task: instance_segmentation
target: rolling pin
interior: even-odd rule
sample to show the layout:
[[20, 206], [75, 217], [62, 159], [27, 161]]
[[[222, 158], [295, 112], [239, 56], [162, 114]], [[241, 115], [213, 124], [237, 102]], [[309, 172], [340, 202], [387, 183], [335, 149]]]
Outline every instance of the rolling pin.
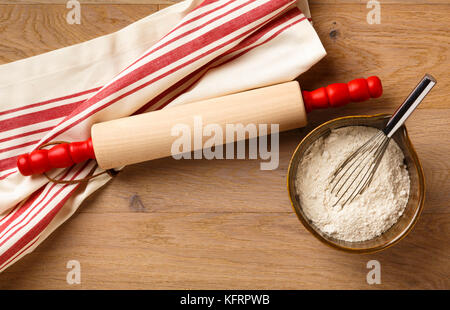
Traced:
[[[298, 82], [293, 81], [183, 105], [95, 124], [91, 127], [91, 138], [85, 141], [59, 144], [49, 149], [38, 149], [28, 154], [20, 155], [17, 160], [17, 166], [22, 175], [27, 176], [35, 174], [41, 174], [54, 168], [64, 168], [91, 159], [96, 159], [100, 168], [108, 169], [173, 155], [171, 151], [172, 144], [177, 137], [172, 136], [171, 131], [176, 124], [187, 124], [193, 132], [194, 124], [194, 116], [201, 116], [203, 127], [209, 124], [218, 124], [225, 131], [226, 124], [241, 124], [245, 126], [249, 124], [279, 124], [279, 131], [286, 131], [305, 126], [307, 121], [306, 114], [311, 110], [342, 106], [350, 102], [358, 102], [381, 96], [382, 88], [380, 78], [373, 76], [366, 79], [356, 79], [348, 83], [337, 83], [311, 91], [301, 91]], [[191, 131], [191, 140], [194, 136]]]

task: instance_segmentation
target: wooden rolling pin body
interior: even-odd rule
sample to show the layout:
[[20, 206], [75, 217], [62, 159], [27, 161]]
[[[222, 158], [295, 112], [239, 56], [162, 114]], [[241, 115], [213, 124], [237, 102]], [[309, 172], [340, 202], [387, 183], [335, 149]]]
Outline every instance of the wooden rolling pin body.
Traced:
[[[190, 128], [191, 146], [192, 151], [202, 148], [194, 145], [194, 117], [201, 117], [202, 125], [204, 127], [210, 124], [218, 124], [222, 129], [225, 144], [226, 124], [241, 124], [245, 127], [249, 124], [267, 124], [270, 130], [270, 124], [279, 124], [279, 130], [284, 131], [306, 126], [306, 113], [300, 89], [298, 82], [294, 81], [272, 86], [174, 107], [152, 112], [96, 124], [92, 128], [91, 133], [95, 155], [100, 168], [108, 169], [159, 158], [175, 155], [171, 153], [173, 143], [179, 136], [172, 136], [172, 131], [175, 126], [183, 124]], [[210, 137], [203, 137], [204, 141]]]

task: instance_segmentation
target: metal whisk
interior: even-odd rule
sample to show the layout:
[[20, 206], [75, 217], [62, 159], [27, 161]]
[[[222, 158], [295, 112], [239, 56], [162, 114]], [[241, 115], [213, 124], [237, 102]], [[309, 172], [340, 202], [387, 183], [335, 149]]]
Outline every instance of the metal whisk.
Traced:
[[334, 206], [341, 205], [342, 207], [351, 202], [369, 186], [376, 171], [382, 159], [390, 140], [393, 135], [403, 124], [437, 82], [431, 75], [426, 74], [421, 81], [392, 116], [389, 120], [384, 129], [372, 137], [349, 156], [336, 170], [333, 174], [330, 181], [331, 192], [336, 198]]

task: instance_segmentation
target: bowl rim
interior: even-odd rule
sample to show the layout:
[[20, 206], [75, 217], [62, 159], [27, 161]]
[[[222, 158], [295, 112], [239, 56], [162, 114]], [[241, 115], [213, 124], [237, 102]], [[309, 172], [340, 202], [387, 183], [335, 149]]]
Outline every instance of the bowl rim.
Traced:
[[294, 163], [294, 158], [300, 148], [308, 137], [321, 128], [330, 124], [344, 119], [355, 118], [377, 118], [381, 119], [386, 118], [390, 118], [391, 114], [380, 113], [382, 114], [364, 115], [355, 115], [338, 117], [325, 122], [317, 126], [308, 132], [302, 139], [297, 146], [294, 151], [289, 162], [287, 173], [287, 189], [291, 205], [297, 217], [306, 229], [321, 242], [332, 248], [349, 253], [358, 254], [369, 254], [378, 252], [386, 249], [394, 245], [407, 236], [416, 224], [423, 210], [425, 198], [425, 180], [422, 166], [419, 159], [416, 151], [410, 139], [405, 124], [401, 127], [408, 147], [411, 152], [412, 158], [415, 163], [415, 167], [417, 171], [419, 183], [419, 196], [418, 207], [413, 217], [404, 230], [392, 240], [387, 240], [384, 244], [369, 248], [352, 248], [341, 245], [326, 239], [312, 228], [307, 218], [304, 217], [295, 207], [291, 193], [290, 180], [291, 171]]

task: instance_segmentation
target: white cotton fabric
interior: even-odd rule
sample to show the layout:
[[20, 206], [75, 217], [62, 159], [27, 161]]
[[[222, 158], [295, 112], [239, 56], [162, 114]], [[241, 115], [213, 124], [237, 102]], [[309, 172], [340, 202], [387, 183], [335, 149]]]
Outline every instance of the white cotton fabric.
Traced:
[[[0, 66], [0, 103], [2, 110], [12, 109], [35, 102], [40, 102], [104, 85], [151, 47], [166, 34], [189, 12], [201, 2], [200, 0], [187, 0], [171, 6], [134, 23], [115, 33], [94, 39], [87, 42]], [[306, 21], [294, 25], [272, 40], [225, 64], [210, 70], [192, 87], [168, 105], [172, 106], [283, 82], [295, 79], [327, 54], [310, 22]], [[32, 192], [48, 182], [44, 176], [24, 177], [17, 173], [0, 181], [0, 220], [15, 205], [29, 196]], [[86, 186], [80, 186], [41, 234], [35, 243], [17, 256], [6, 266], [2, 270], [33, 250], [51, 233], [71, 216], [88, 196], [111, 179], [108, 175], [91, 180]], [[306, 17], [310, 18], [307, 0], [299, 0], [298, 5]], [[70, 132], [73, 141], [85, 139], [84, 135]], [[31, 146], [23, 148], [23, 153], [32, 150]], [[55, 120], [50, 125], [55, 125], [61, 120]], [[53, 171], [51, 176], [56, 175], [61, 171]], [[115, 115], [116, 111], [106, 111]], [[95, 173], [101, 172], [99, 168]]]

